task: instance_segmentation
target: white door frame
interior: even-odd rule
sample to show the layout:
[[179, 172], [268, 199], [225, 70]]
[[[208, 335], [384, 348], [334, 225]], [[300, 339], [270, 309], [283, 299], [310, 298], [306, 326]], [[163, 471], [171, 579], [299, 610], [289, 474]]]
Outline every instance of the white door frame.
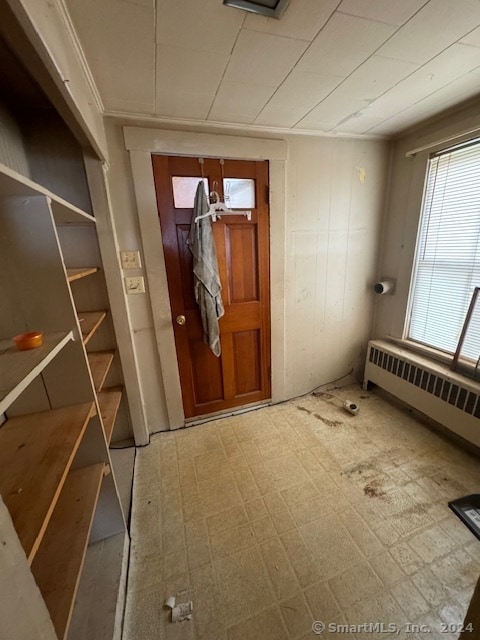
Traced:
[[129, 152], [142, 242], [146, 266], [157, 346], [166, 400], [166, 406], [170, 429], [183, 427], [185, 422], [170, 303], [161, 232], [158, 214], [151, 156], [152, 152], [167, 155], [206, 157], [269, 161], [270, 217], [271, 335], [272, 381], [272, 401], [276, 402], [287, 398], [285, 375], [285, 296], [286, 232], [286, 175], [287, 143], [282, 140], [164, 130], [126, 126], [124, 130], [125, 147]]

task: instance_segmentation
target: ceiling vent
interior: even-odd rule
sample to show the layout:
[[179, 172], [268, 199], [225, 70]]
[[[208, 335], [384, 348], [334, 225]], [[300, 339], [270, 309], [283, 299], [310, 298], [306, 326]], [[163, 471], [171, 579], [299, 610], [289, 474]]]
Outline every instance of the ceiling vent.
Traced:
[[279, 19], [285, 10], [290, 0], [223, 0], [223, 4], [250, 12], [265, 16]]

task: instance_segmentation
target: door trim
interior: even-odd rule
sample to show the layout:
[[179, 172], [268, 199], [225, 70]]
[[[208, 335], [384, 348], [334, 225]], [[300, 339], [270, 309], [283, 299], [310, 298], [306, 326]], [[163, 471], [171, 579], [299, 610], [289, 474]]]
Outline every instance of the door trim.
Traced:
[[152, 153], [247, 160], [269, 160], [270, 218], [271, 336], [272, 402], [277, 402], [288, 398], [285, 376], [285, 292], [286, 216], [286, 172], [287, 146], [285, 140], [279, 140], [142, 128], [129, 126], [124, 128], [125, 147], [129, 152], [142, 242], [157, 346], [166, 401], [166, 407], [170, 430], [185, 426], [185, 421], [173, 329], [173, 321], [170, 306], [161, 232], [158, 214], [151, 157]]

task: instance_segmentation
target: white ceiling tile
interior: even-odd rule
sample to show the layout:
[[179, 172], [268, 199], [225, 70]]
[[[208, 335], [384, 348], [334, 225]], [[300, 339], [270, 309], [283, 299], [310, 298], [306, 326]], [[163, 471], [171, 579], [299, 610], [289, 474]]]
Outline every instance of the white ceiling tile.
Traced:
[[304, 107], [306, 112], [315, 106], [333, 90], [336, 86], [342, 82], [343, 77], [317, 74], [300, 70], [296, 67], [280, 86], [272, 98], [271, 102], [277, 105], [284, 105]]
[[343, 133], [394, 133], [479, 93], [480, 81], [480, 0], [406, 0], [292, 0], [281, 20], [268, 19], [223, 6], [220, 0], [64, 0], [106, 109], [129, 113], [155, 113], [161, 116], [237, 123]]
[[[105, 110], [108, 112], [113, 112], [146, 115], [156, 115], [155, 110], [155, 103], [153, 99], [148, 102], [142, 102], [137, 96], [133, 95], [132, 100], [128, 100], [121, 97], [117, 98], [113, 92], [110, 93], [106, 93], [106, 97], [103, 102]], [[108, 84], [102, 85], [102, 91], [106, 89], [108, 92]]]
[[346, 77], [378, 48], [396, 30], [393, 26], [339, 13], [335, 13], [312, 43], [298, 65], [302, 70], [317, 73], [328, 70], [329, 74]]
[[254, 121], [256, 125], [258, 125], [291, 128], [305, 115], [305, 110], [303, 107], [277, 104], [270, 102], [264, 108]]
[[356, 117], [357, 112], [369, 107], [369, 103], [418, 67], [414, 65], [398, 61], [398, 65], [389, 63], [393, 61], [373, 55], [304, 118], [301, 125], [316, 122], [337, 124], [342, 122], [347, 118]]
[[480, 27], [478, 27], [472, 31], [460, 40], [461, 43], [475, 46], [480, 47]]
[[137, 53], [137, 48], [141, 53], [152, 51], [152, 35], [154, 35], [154, 9], [115, 0], [103, 0], [99, 2], [92, 0], [86, 0], [81, 3], [74, 0], [67, 0], [68, 9], [79, 35], [82, 44], [85, 48], [87, 55], [97, 58], [105, 57], [108, 61], [117, 58], [127, 61]]
[[234, 124], [242, 125], [243, 124], [252, 124], [254, 120], [253, 116], [242, 115], [238, 114], [225, 113], [223, 114], [218, 114], [216, 118], [209, 116], [208, 120], [212, 122], [218, 122]]
[[316, 107], [298, 124], [298, 128], [312, 128], [312, 126], [328, 126], [333, 127], [349, 117], [368, 106], [368, 102], [361, 99], [353, 99], [349, 96], [344, 94], [342, 95], [335, 92]]
[[153, 9], [155, 8], [155, 0], [122, 0], [127, 3], [141, 6]]
[[480, 2], [473, 0], [432, 0], [422, 9], [385, 44], [379, 49], [378, 54], [388, 57], [423, 64], [469, 32], [473, 26], [480, 23]]
[[276, 88], [294, 66], [308, 45], [303, 41], [242, 29], [236, 44], [225, 74], [225, 80], [231, 82], [262, 85]]
[[[371, 133], [391, 133], [410, 126], [423, 119], [434, 116], [438, 113], [474, 96], [478, 93], [478, 72], [471, 72], [470, 74], [466, 74], [423, 99], [409, 106], [390, 118], [384, 120], [382, 124], [371, 129]], [[472, 82], [476, 79], [470, 76], [477, 76], [476, 82]]]
[[193, 93], [186, 91], [169, 91], [158, 95], [156, 103], [156, 115], [174, 118], [180, 118], [206, 120], [213, 99], [213, 95], [197, 92]]
[[368, 131], [369, 134], [385, 136], [390, 136], [394, 135], [398, 131], [399, 131], [401, 127], [398, 127], [392, 123], [388, 124], [387, 122], [374, 127]]
[[417, 105], [415, 111], [415, 113], [409, 109], [404, 111], [376, 126], [370, 129], [369, 133], [378, 134], [393, 134], [409, 127], [420, 121], [425, 120], [434, 115], [437, 112], [428, 107]]
[[368, 101], [376, 98], [418, 69], [418, 65], [412, 63], [385, 58], [374, 54], [352, 73], [337, 89], [335, 93], [347, 96], [360, 98]]
[[362, 134], [367, 132], [374, 127], [384, 122], [384, 118], [368, 116], [362, 114], [357, 117], [353, 117], [338, 126], [335, 130], [340, 132]]
[[338, 11], [343, 12], [357, 16], [379, 21], [398, 26], [402, 25], [424, 5], [429, 1], [427, 0], [343, 0], [339, 6]]
[[272, 94], [273, 90], [269, 87], [263, 87], [256, 85], [251, 85], [232, 83], [224, 81], [221, 84], [214, 101], [209, 117], [210, 120], [215, 120], [232, 118], [232, 121], [237, 122], [239, 116], [250, 121], [254, 119], [266, 103]]
[[[454, 44], [419, 69], [375, 101], [368, 109], [368, 115], [388, 117], [414, 104], [472, 70], [480, 65], [480, 50], [468, 45]], [[477, 86], [475, 77], [471, 76], [470, 81], [473, 86]]]
[[[145, 68], [134, 71], [129, 65], [111, 63], [106, 69], [104, 64], [96, 64], [91, 67], [106, 110], [109, 110], [145, 113], [155, 113], [154, 70]], [[132, 72], [127, 71], [131, 68]]]
[[311, 41], [326, 22], [339, 4], [339, 0], [290, 0], [288, 7], [280, 20], [257, 15], [250, 13], [246, 17], [245, 27], [256, 31]]
[[169, 91], [183, 91], [191, 93], [197, 93], [210, 94], [214, 96], [223, 74], [228, 57], [209, 52], [195, 51], [188, 49], [163, 45], [157, 45], [157, 96]]
[[220, 0], [157, 0], [157, 42], [165, 45], [180, 46], [201, 51], [206, 51], [224, 53], [230, 53], [232, 49], [245, 16], [243, 12], [233, 10], [223, 5]]
[[123, 109], [136, 112], [153, 112], [155, 79], [154, 74], [155, 58], [154, 31], [154, 9], [115, 0], [104, 0], [99, 3], [94, 0], [87, 0], [81, 3], [68, 0], [68, 9], [106, 109]]

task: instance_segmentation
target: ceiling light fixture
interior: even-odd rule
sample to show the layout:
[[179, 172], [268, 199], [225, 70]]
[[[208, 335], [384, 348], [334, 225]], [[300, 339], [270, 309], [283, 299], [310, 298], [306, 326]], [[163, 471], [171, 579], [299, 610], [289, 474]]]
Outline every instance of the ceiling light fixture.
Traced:
[[279, 19], [285, 10], [290, 0], [223, 0], [224, 5], [233, 7], [261, 15]]

